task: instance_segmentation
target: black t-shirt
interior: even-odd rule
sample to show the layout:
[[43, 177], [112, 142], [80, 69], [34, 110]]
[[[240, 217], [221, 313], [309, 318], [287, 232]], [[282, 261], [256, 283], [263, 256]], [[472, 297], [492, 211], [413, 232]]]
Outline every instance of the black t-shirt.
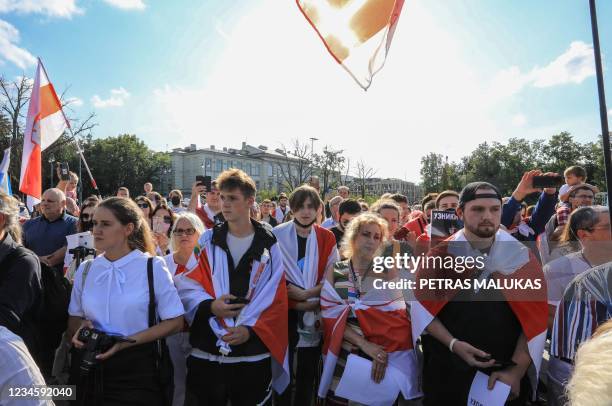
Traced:
[[[492, 355], [497, 361], [510, 361], [522, 330], [519, 320], [500, 291], [482, 289], [477, 292], [470, 290], [461, 290], [451, 302], [447, 303], [437, 316], [441, 322], [453, 336]], [[460, 357], [450, 352], [448, 348], [431, 336], [422, 336], [424, 355], [423, 388], [426, 396], [425, 405], [446, 404], [454, 401], [465, 405], [476, 369], [466, 364]], [[520, 404], [526, 392], [527, 380], [525, 375], [521, 387], [521, 397], [511, 404]]]
[[298, 250], [298, 262], [304, 258], [306, 253], [307, 238], [302, 237], [298, 235], [297, 234]]
[[330, 228], [330, 230], [334, 235], [336, 240], [336, 244], [339, 249], [342, 239], [344, 235], [344, 231], [339, 228], [338, 226], [333, 226], [335, 227]]

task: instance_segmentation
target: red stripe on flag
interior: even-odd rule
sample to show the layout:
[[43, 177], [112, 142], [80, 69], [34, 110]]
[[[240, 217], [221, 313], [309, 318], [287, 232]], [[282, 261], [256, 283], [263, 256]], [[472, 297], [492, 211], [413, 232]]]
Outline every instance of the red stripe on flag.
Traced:
[[40, 145], [33, 143], [33, 146], [25, 172], [20, 191], [27, 195], [40, 199], [42, 193], [41, 154]]
[[186, 276], [195, 281], [199, 283], [210, 296], [215, 297], [214, 286], [212, 280], [212, 272], [209, 263], [207, 254], [205, 248], [203, 248], [200, 253], [198, 257], [198, 263], [196, 267], [190, 272]]
[[280, 365], [284, 365], [284, 360], [288, 345], [288, 307], [286, 283], [284, 275], [280, 279], [278, 287], [273, 301], [269, 307], [262, 312], [254, 326], [253, 329], [257, 335], [267, 347], [273, 357]]
[[383, 347], [388, 352], [407, 350], [412, 349], [412, 328], [405, 309], [400, 309], [392, 311], [384, 311], [374, 308], [369, 308], [364, 310], [356, 310], [359, 325], [368, 341], [370, 341]]

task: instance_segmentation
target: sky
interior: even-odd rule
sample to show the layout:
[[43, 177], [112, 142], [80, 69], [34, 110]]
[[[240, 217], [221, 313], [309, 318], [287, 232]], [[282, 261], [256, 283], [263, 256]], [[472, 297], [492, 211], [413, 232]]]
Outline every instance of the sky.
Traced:
[[[293, 0], [252, 0], [237, 2], [215, 0], [0, 0], [0, 73], [6, 78], [34, 75], [37, 56], [41, 58], [56, 89], [73, 99], [70, 115], [82, 118], [95, 111], [98, 125], [93, 131], [94, 138], [134, 132], [155, 150], [168, 150], [189, 145], [239, 148], [242, 142], [275, 148], [316, 137], [315, 151], [327, 147], [343, 150], [354, 170], [359, 159], [376, 170], [376, 176], [419, 182], [420, 158], [429, 152], [442, 153], [451, 161], [460, 159], [484, 141], [505, 141], [512, 137], [543, 139], [567, 130], [580, 142], [594, 141], [601, 132], [589, 13], [588, 0], [406, 0], [385, 65], [366, 93], [329, 55]], [[612, 75], [606, 65], [612, 52], [612, 1], [598, 0], [598, 16], [609, 109], [612, 118]]]

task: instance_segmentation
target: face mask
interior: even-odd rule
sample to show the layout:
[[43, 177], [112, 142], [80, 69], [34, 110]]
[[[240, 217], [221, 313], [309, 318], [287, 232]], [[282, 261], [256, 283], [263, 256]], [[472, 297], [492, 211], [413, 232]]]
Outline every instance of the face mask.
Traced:
[[90, 231], [93, 229], [93, 225], [92, 221], [82, 221], [81, 223], [81, 227], [83, 231], [83, 232]]
[[180, 197], [178, 196], [173, 196], [171, 199], [172, 205], [175, 206], [175, 207], [180, 205], [181, 201]]

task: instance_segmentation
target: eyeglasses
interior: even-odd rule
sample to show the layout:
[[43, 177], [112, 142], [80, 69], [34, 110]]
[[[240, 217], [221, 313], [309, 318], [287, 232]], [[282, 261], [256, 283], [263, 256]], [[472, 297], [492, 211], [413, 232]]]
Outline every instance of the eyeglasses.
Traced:
[[193, 228], [190, 228], [186, 229], [175, 229], [173, 232], [174, 235], [179, 236], [184, 235], [191, 236], [195, 234], [196, 230]]
[[149, 205], [146, 203], [139, 203], [137, 204], [139, 208], [144, 209], [149, 208]]

